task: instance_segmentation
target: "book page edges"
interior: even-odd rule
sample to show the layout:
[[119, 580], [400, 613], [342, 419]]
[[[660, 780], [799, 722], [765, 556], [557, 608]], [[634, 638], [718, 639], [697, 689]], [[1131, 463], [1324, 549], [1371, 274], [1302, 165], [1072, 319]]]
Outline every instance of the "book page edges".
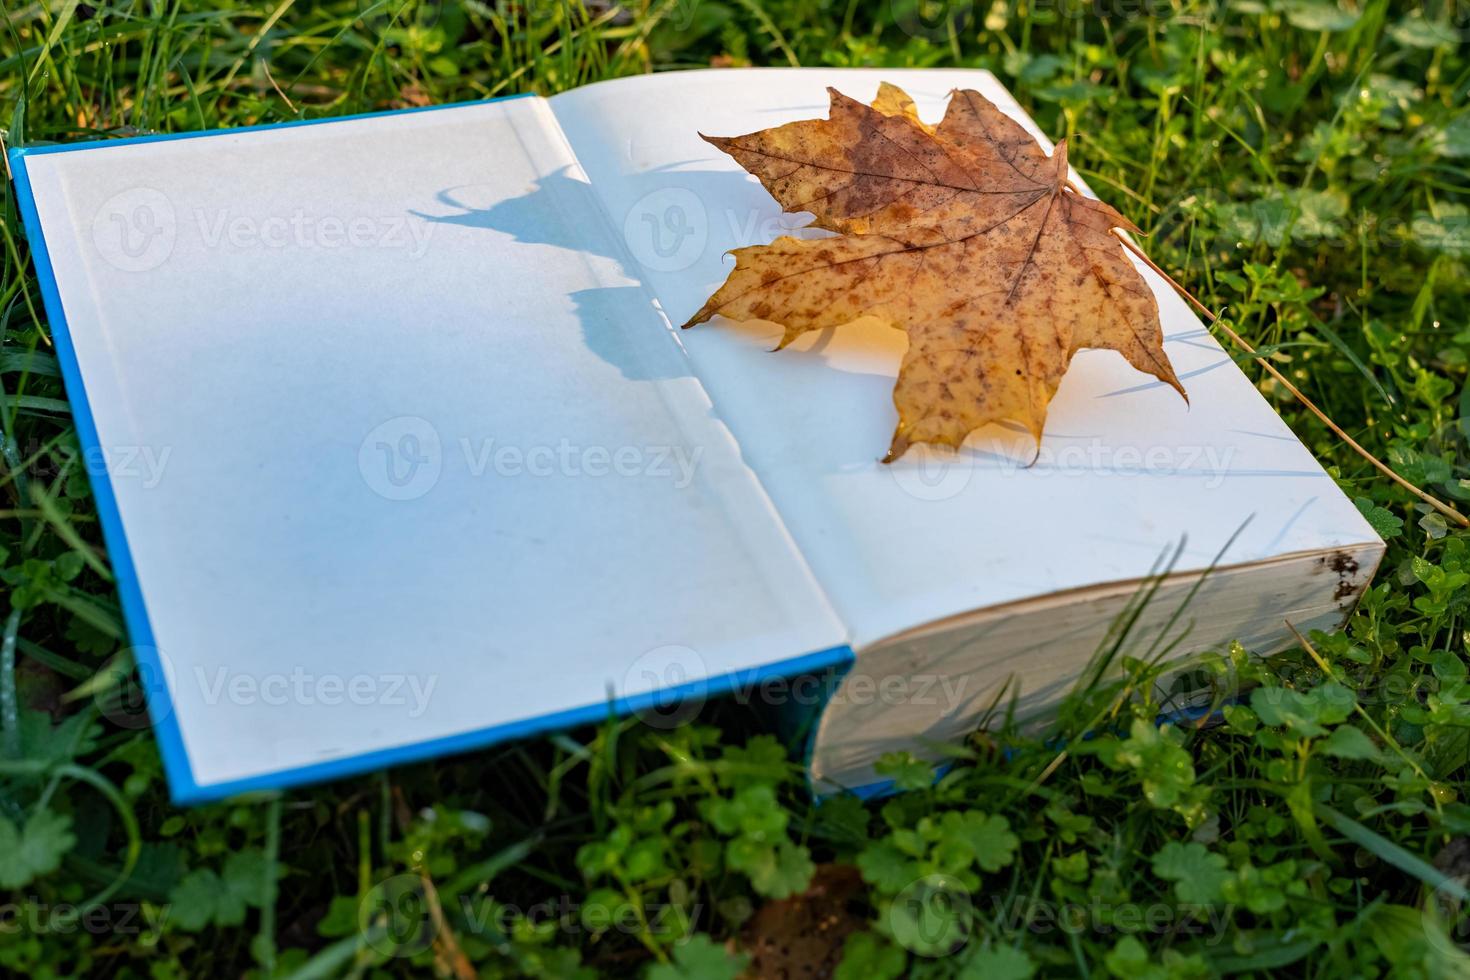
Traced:
[[[906, 751], [929, 760], [941, 759], [969, 734], [1011, 714], [1025, 728], [1039, 725], [1074, 686], [1100, 646], [1117, 638], [1110, 632], [1136, 598], [1152, 585], [1158, 586], [1119, 646], [1121, 656], [1159, 657], [1177, 665], [1163, 676], [1166, 684], [1205, 651], [1220, 650], [1237, 641], [1253, 655], [1265, 656], [1296, 645], [1293, 627], [1304, 635], [1311, 630], [1334, 631], [1344, 623], [1374, 575], [1387, 547], [1380, 541], [1366, 541], [1233, 565], [1071, 589], [965, 613], [899, 633], [857, 651], [855, 662], [825, 706], [812, 741], [810, 773], [820, 793], [862, 789], [881, 781], [873, 765], [885, 752]], [[1189, 709], [1237, 695], [1216, 678], [1205, 694], [1160, 691], [1161, 713]], [[1121, 679], [1119, 659], [1101, 681]]]
[[[1120, 593], [1132, 594], [1149, 582], [1148, 578], [1135, 578], [1066, 589], [959, 613], [910, 628], [879, 639], [855, 650], [858, 655], [890, 645], [920, 638], [936, 632], [947, 632], [985, 618], [1036, 611], [1107, 597]], [[1192, 583], [1206, 577], [1298, 563], [1307, 560], [1356, 562], [1360, 569], [1366, 567], [1366, 574], [1353, 589], [1354, 600], [1370, 583], [1387, 547], [1382, 541], [1361, 541], [1336, 547], [1294, 552], [1269, 558], [1207, 568], [1165, 572], [1160, 577], [1164, 586], [1180, 582]], [[1349, 605], [1344, 615], [1352, 613]]]

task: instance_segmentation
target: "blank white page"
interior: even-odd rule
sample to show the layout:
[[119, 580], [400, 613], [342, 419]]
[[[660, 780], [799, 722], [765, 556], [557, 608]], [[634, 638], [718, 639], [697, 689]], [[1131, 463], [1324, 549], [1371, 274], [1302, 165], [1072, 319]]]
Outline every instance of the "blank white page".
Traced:
[[[1205, 568], [1239, 526], [1250, 522], [1224, 559], [1229, 564], [1377, 539], [1364, 520], [1177, 295], [1150, 272], [1146, 276], [1159, 300], [1167, 352], [1191, 397], [1191, 405], [1108, 350], [1077, 354], [1052, 404], [1038, 460], [1029, 437], [996, 425], [974, 434], [961, 453], [919, 446], [890, 467], [879, 464], [897, 420], [890, 393], [907, 340], [882, 326], [847, 327], [803, 339], [785, 351], [770, 353], [781, 331], [765, 323], [738, 327], [719, 319], [680, 334], [704, 385], [772, 497], [858, 646], [942, 617], [1071, 588], [1140, 578], [1170, 544], [1189, 539], [1177, 571]], [[611, 217], [672, 323], [683, 323], [734, 267], [728, 249], [769, 242], [804, 221], [785, 215], [758, 182], [697, 134], [732, 136], [828, 113], [827, 85], [868, 102], [883, 79], [905, 87], [928, 122], [940, 120], [951, 88], [975, 88], [1041, 136], [993, 75], [972, 70], [744, 69], [671, 73], [604, 82], [556, 96], [549, 102]], [[1085, 139], [1073, 155], [1087, 159]]]
[[91, 414], [110, 476], [150, 628], [168, 669], [171, 703], [154, 702], [167, 727], [177, 722], [196, 789], [174, 787], [178, 796], [208, 795], [209, 787], [500, 726], [841, 645], [844, 631], [641, 286], [627, 276], [583, 176], [542, 100], [530, 98], [331, 123], [30, 155], [24, 159]]

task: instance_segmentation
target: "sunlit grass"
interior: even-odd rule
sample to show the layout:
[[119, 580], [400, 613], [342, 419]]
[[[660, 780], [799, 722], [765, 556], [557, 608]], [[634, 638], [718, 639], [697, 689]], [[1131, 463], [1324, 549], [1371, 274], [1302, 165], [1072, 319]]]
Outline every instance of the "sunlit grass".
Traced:
[[[131, 661], [25, 238], [8, 196], [0, 255], [0, 581], [0, 908], [2, 971], [34, 975], [420, 975], [477, 969], [484, 976], [642, 975], [724, 978], [770, 927], [753, 910], [808, 881], [814, 865], [857, 863], [864, 878], [844, 909], [848, 978], [893, 975], [1186, 977], [1227, 971], [1298, 975], [1466, 975], [1466, 961], [1451, 941], [1464, 889], [1443, 875], [1470, 872], [1470, 808], [1463, 803], [1470, 722], [1465, 660], [1470, 561], [1464, 533], [1384, 479], [1242, 354], [1242, 366], [1390, 543], [1388, 558], [1346, 632], [1260, 666], [1229, 650], [1210, 661], [1219, 677], [1264, 689], [1225, 710], [1225, 725], [1155, 727], [1146, 667], [1118, 655], [1111, 680], [1077, 696], [1047, 738], [975, 739], [941, 783], [911, 760], [891, 759], [890, 774], [913, 790], [886, 803], [807, 805], [798, 769], [771, 740], [746, 742], [771, 721], [740, 705], [708, 705], [696, 725], [658, 732], [629, 721], [267, 800], [180, 811], [169, 805], [151, 735], [115, 708]], [[617, 75], [718, 64], [974, 66], [995, 70], [1053, 137], [1068, 137], [1088, 183], [1148, 232], [1147, 249], [1358, 440], [1412, 482], [1451, 502], [1470, 501], [1470, 397], [1466, 393], [1470, 127], [1464, 5], [1323, 2], [951, 4], [828, 0], [667, 0], [659, 3], [161, 2], [9, 4], [0, 31], [0, 115], [9, 145], [259, 124], [534, 91], [546, 94]], [[553, 901], [564, 922], [516, 916]], [[1058, 927], [1057, 910], [1082, 910], [1079, 928]]]

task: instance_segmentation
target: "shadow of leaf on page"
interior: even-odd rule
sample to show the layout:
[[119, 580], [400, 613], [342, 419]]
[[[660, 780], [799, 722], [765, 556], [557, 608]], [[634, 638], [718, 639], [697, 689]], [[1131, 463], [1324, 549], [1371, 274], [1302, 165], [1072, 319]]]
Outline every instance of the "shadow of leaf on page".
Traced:
[[455, 187], [439, 191], [435, 199], [448, 210], [444, 213], [411, 212], [421, 220], [495, 232], [509, 236], [516, 242], [560, 247], [585, 259], [590, 256], [614, 261], [622, 277], [632, 283], [577, 290], [570, 294], [587, 348], [614, 367], [628, 380], [649, 381], [691, 376], [691, 369], [676, 344], [641, 343], [643, 331], [668, 331], [654, 298], [637, 282], [636, 265], [607, 222], [598, 198], [587, 183], [571, 176], [567, 167], [540, 179], [529, 193], [479, 207], [473, 199], [475, 188]]

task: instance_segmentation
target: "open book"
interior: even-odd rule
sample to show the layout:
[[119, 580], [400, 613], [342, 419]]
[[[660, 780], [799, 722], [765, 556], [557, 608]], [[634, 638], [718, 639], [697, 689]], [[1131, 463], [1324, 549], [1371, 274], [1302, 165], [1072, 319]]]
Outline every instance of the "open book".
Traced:
[[[908, 89], [926, 120], [937, 121], [951, 88], [976, 88], [1036, 132], [996, 79], [982, 71], [772, 69], [675, 73], [606, 82], [547, 99], [526, 97], [305, 124], [14, 150], [10, 160], [134, 648], [175, 798], [185, 802], [333, 777], [660, 705], [665, 695], [825, 698], [809, 761], [819, 788], [866, 787], [881, 752], [928, 749], [968, 731], [1004, 685], [1023, 712], [1041, 712], [1076, 675], [1163, 551], [1185, 542], [1171, 575], [1132, 633], [1145, 650], [1201, 573], [1223, 556], [1178, 624], [1180, 653], [1238, 640], [1265, 654], [1300, 630], [1338, 626], [1376, 566], [1384, 544], [1183, 303], [1151, 272], [1170, 355], [1192, 404], [1107, 351], [1080, 352], [1054, 400], [1038, 458], [1027, 434], [992, 425], [957, 453], [918, 446], [893, 465], [879, 463], [896, 420], [889, 395], [906, 340], [901, 332], [862, 322], [770, 353], [780, 328], [720, 321], [677, 331], [726, 276], [729, 249], [802, 232], [758, 184], [696, 134], [735, 135], [826, 113], [828, 85], [866, 102], [884, 79]], [[838, 685], [765, 684], [826, 669]]]

